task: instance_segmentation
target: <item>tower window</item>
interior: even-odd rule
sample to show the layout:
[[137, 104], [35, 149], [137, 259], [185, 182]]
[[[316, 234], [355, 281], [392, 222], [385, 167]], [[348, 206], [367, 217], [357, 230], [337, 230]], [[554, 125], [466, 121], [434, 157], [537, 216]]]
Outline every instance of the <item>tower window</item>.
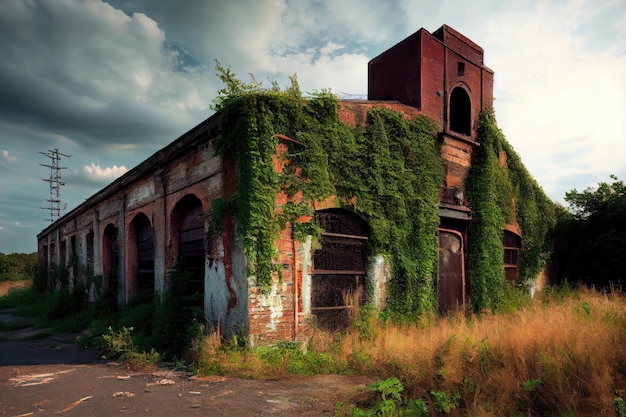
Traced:
[[458, 62], [458, 75], [461, 76], [465, 74], [465, 63], [463, 62]]
[[450, 117], [449, 126], [452, 131], [469, 136], [471, 135], [471, 102], [468, 94], [462, 87], [455, 87], [452, 91], [450, 97]]
[[504, 254], [504, 261], [505, 275], [508, 281], [514, 282], [518, 276], [519, 258], [522, 245], [522, 241], [521, 237], [505, 229], [503, 238]]

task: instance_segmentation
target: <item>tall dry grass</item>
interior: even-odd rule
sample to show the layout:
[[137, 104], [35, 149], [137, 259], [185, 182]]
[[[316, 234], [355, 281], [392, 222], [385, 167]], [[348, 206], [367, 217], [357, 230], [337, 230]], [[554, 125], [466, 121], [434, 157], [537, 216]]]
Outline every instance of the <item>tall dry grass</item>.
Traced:
[[310, 342], [306, 353], [281, 346], [252, 350], [223, 348], [215, 338], [206, 341], [198, 363], [204, 372], [253, 377], [280, 377], [292, 373], [354, 372], [367, 374], [379, 379], [398, 377], [404, 385], [403, 399], [421, 399], [430, 404], [431, 411], [435, 413], [434, 392], [445, 392], [457, 401], [450, 415], [467, 416], [616, 416], [614, 400], [617, 396], [626, 397], [626, 301], [618, 296], [606, 295], [583, 289], [566, 295], [548, 292], [517, 310], [502, 314], [484, 314], [480, 317], [460, 313], [445, 318], [410, 324], [391, 323], [372, 318], [367, 332], [352, 331], [339, 338], [334, 334], [317, 332]]
[[371, 323], [374, 337], [364, 341], [354, 332], [344, 339], [342, 352], [346, 359], [359, 362], [364, 372], [377, 372], [381, 378], [396, 376], [403, 381], [408, 398], [425, 398], [432, 390], [459, 394], [461, 399], [457, 408], [458, 415], [493, 416], [615, 416], [614, 398], [625, 389], [626, 353], [626, 305], [622, 299], [585, 289], [565, 297], [550, 295], [534, 301], [521, 310], [511, 313], [468, 318], [462, 314], [441, 319], [424, 326]]

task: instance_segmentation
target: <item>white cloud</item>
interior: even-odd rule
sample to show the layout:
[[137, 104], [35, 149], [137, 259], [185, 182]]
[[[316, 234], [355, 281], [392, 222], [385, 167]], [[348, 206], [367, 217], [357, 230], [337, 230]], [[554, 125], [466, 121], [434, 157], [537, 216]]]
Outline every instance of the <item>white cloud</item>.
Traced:
[[11, 155], [9, 151], [7, 150], [2, 150], [2, 153], [1, 153], [4, 159], [9, 162], [13, 162], [17, 161], [17, 157]]
[[[522, 157], [529, 170], [553, 199], [562, 198], [568, 178], [588, 179], [580, 188], [598, 183], [598, 178], [607, 179], [609, 174], [624, 170], [623, 160], [617, 155], [626, 155], [626, 125], [623, 116], [626, 112], [626, 51], [621, 40], [624, 34], [594, 38], [583, 29], [589, 29], [588, 17], [611, 5], [581, 1], [551, 4], [540, 2], [535, 10], [515, 10], [501, 15], [485, 26], [486, 42], [481, 43], [486, 51], [489, 66], [496, 70], [495, 103], [499, 125]], [[626, 16], [623, 8], [614, 11]]]
[[166, 144], [167, 140], [201, 120], [208, 111], [210, 92], [198, 99], [198, 91], [211, 91], [206, 74], [198, 73], [181, 74], [178, 70], [178, 52], [168, 47], [165, 33], [154, 20], [142, 13], [127, 14], [102, 1], [90, 0], [81, 2], [10, 2], [0, 15], [0, 46], [5, 58], [0, 64], [0, 110], [6, 115], [5, 119], [38, 132], [42, 143], [46, 137], [66, 138], [95, 150], [106, 144], [134, 141], [151, 143], [153, 151]]
[[[34, 227], [32, 235], [21, 229], [14, 239], [0, 239], [20, 250], [33, 251], [35, 228], [47, 226], [38, 207], [49, 192], [37, 152], [56, 148], [73, 158], [62, 161], [68, 168], [62, 199], [71, 208], [155, 152], [210, 115], [209, 104], [222, 84], [214, 77], [214, 58], [246, 80], [249, 72], [265, 84], [268, 77], [286, 85], [288, 76], [296, 73], [303, 93], [329, 87], [336, 95], [367, 93], [367, 61], [422, 27], [432, 32], [446, 23], [485, 48], [485, 64], [495, 71], [495, 105], [499, 124], [531, 172], [552, 198], [558, 199], [572, 188], [581, 189], [607, 179], [610, 172], [626, 179], [626, 101], [626, 4], [619, 0], [521, 0], [517, 2], [478, 0], [469, 7], [461, 0], [443, 0], [435, 5], [429, 0], [317, 0], [308, 2], [284, 0], [241, 0], [228, 2], [219, 0], [110, 0], [50, 1], [25, 0], [2, 2], [0, 21], [0, 137], [6, 138], [0, 150], [1, 217], [5, 212], [12, 221], [3, 222], [4, 234], [16, 231], [15, 220]], [[83, 164], [98, 155], [97, 163]]]
[[121, 166], [114, 165], [111, 167], [107, 167], [103, 168], [93, 162], [90, 163], [92, 164], [84, 166], [84, 171], [88, 179], [95, 182], [99, 182], [106, 183], [112, 181], [127, 172], [128, 170], [125, 166], [121, 165]]

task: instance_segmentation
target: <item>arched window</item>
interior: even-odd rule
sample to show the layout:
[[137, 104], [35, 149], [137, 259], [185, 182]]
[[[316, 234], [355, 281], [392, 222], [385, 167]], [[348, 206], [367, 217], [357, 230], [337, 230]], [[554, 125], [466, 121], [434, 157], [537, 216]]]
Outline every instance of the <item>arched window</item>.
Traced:
[[102, 259], [104, 282], [104, 287], [111, 290], [117, 291], [117, 287], [119, 278], [119, 256], [118, 233], [118, 229], [112, 224], [108, 224], [104, 231], [102, 249]]
[[360, 305], [365, 301], [366, 293], [366, 285], [368, 252], [368, 231], [367, 224], [360, 218], [354, 214], [345, 210], [331, 209], [316, 212], [316, 222], [324, 231], [321, 238], [321, 248], [315, 251], [313, 258], [314, 269], [312, 280], [312, 290], [311, 311], [316, 315], [319, 327], [328, 330], [337, 330], [344, 329], [351, 324]]
[[504, 262], [505, 274], [508, 281], [514, 282], [517, 280], [518, 276], [519, 256], [522, 244], [522, 238], [511, 231], [505, 230], [503, 238], [504, 254]]
[[134, 242], [130, 243], [136, 251], [136, 282], [129, 288], [131, 297], [136, 295], [137, 291], [150, 293], [154, 291], [154, 231], [149, 219], [145, 214], [141, 213], [132, 220], [132, 229], [134, 233]]
[[195, 307], [203, 308], [204, 284], [205, 242], [204, 219], [204, 213], [201, 201], [195, 195], [187, 195], [180, 200], [176, 205], [172, 213], [171, 226], [174, 239], [177, 239], [178, 247], [178, 262], [179, 266], [189, 273], [189, 281], [187, 287], [188, 295], [191, 297], [189, 302], [193, 303]]
[[460, 87], [455, 87], [452, 91], [450, 97], [450, 115], [449, 122], [450, 130], [469, 136], [471, 135], [471, 100], [466, 90]]

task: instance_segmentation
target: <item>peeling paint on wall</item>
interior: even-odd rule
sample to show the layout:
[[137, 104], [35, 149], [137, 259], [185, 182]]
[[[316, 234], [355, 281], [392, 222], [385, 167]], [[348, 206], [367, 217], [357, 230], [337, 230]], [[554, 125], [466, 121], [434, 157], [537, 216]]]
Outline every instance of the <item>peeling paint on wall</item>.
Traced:
[[128, 208], [131, 209], [142, 206], [149, 202], [153, 200], [156, 192], [154, 182], [150, 180], [148, 180], [132, 188], [128, 194], [127, 201]]

